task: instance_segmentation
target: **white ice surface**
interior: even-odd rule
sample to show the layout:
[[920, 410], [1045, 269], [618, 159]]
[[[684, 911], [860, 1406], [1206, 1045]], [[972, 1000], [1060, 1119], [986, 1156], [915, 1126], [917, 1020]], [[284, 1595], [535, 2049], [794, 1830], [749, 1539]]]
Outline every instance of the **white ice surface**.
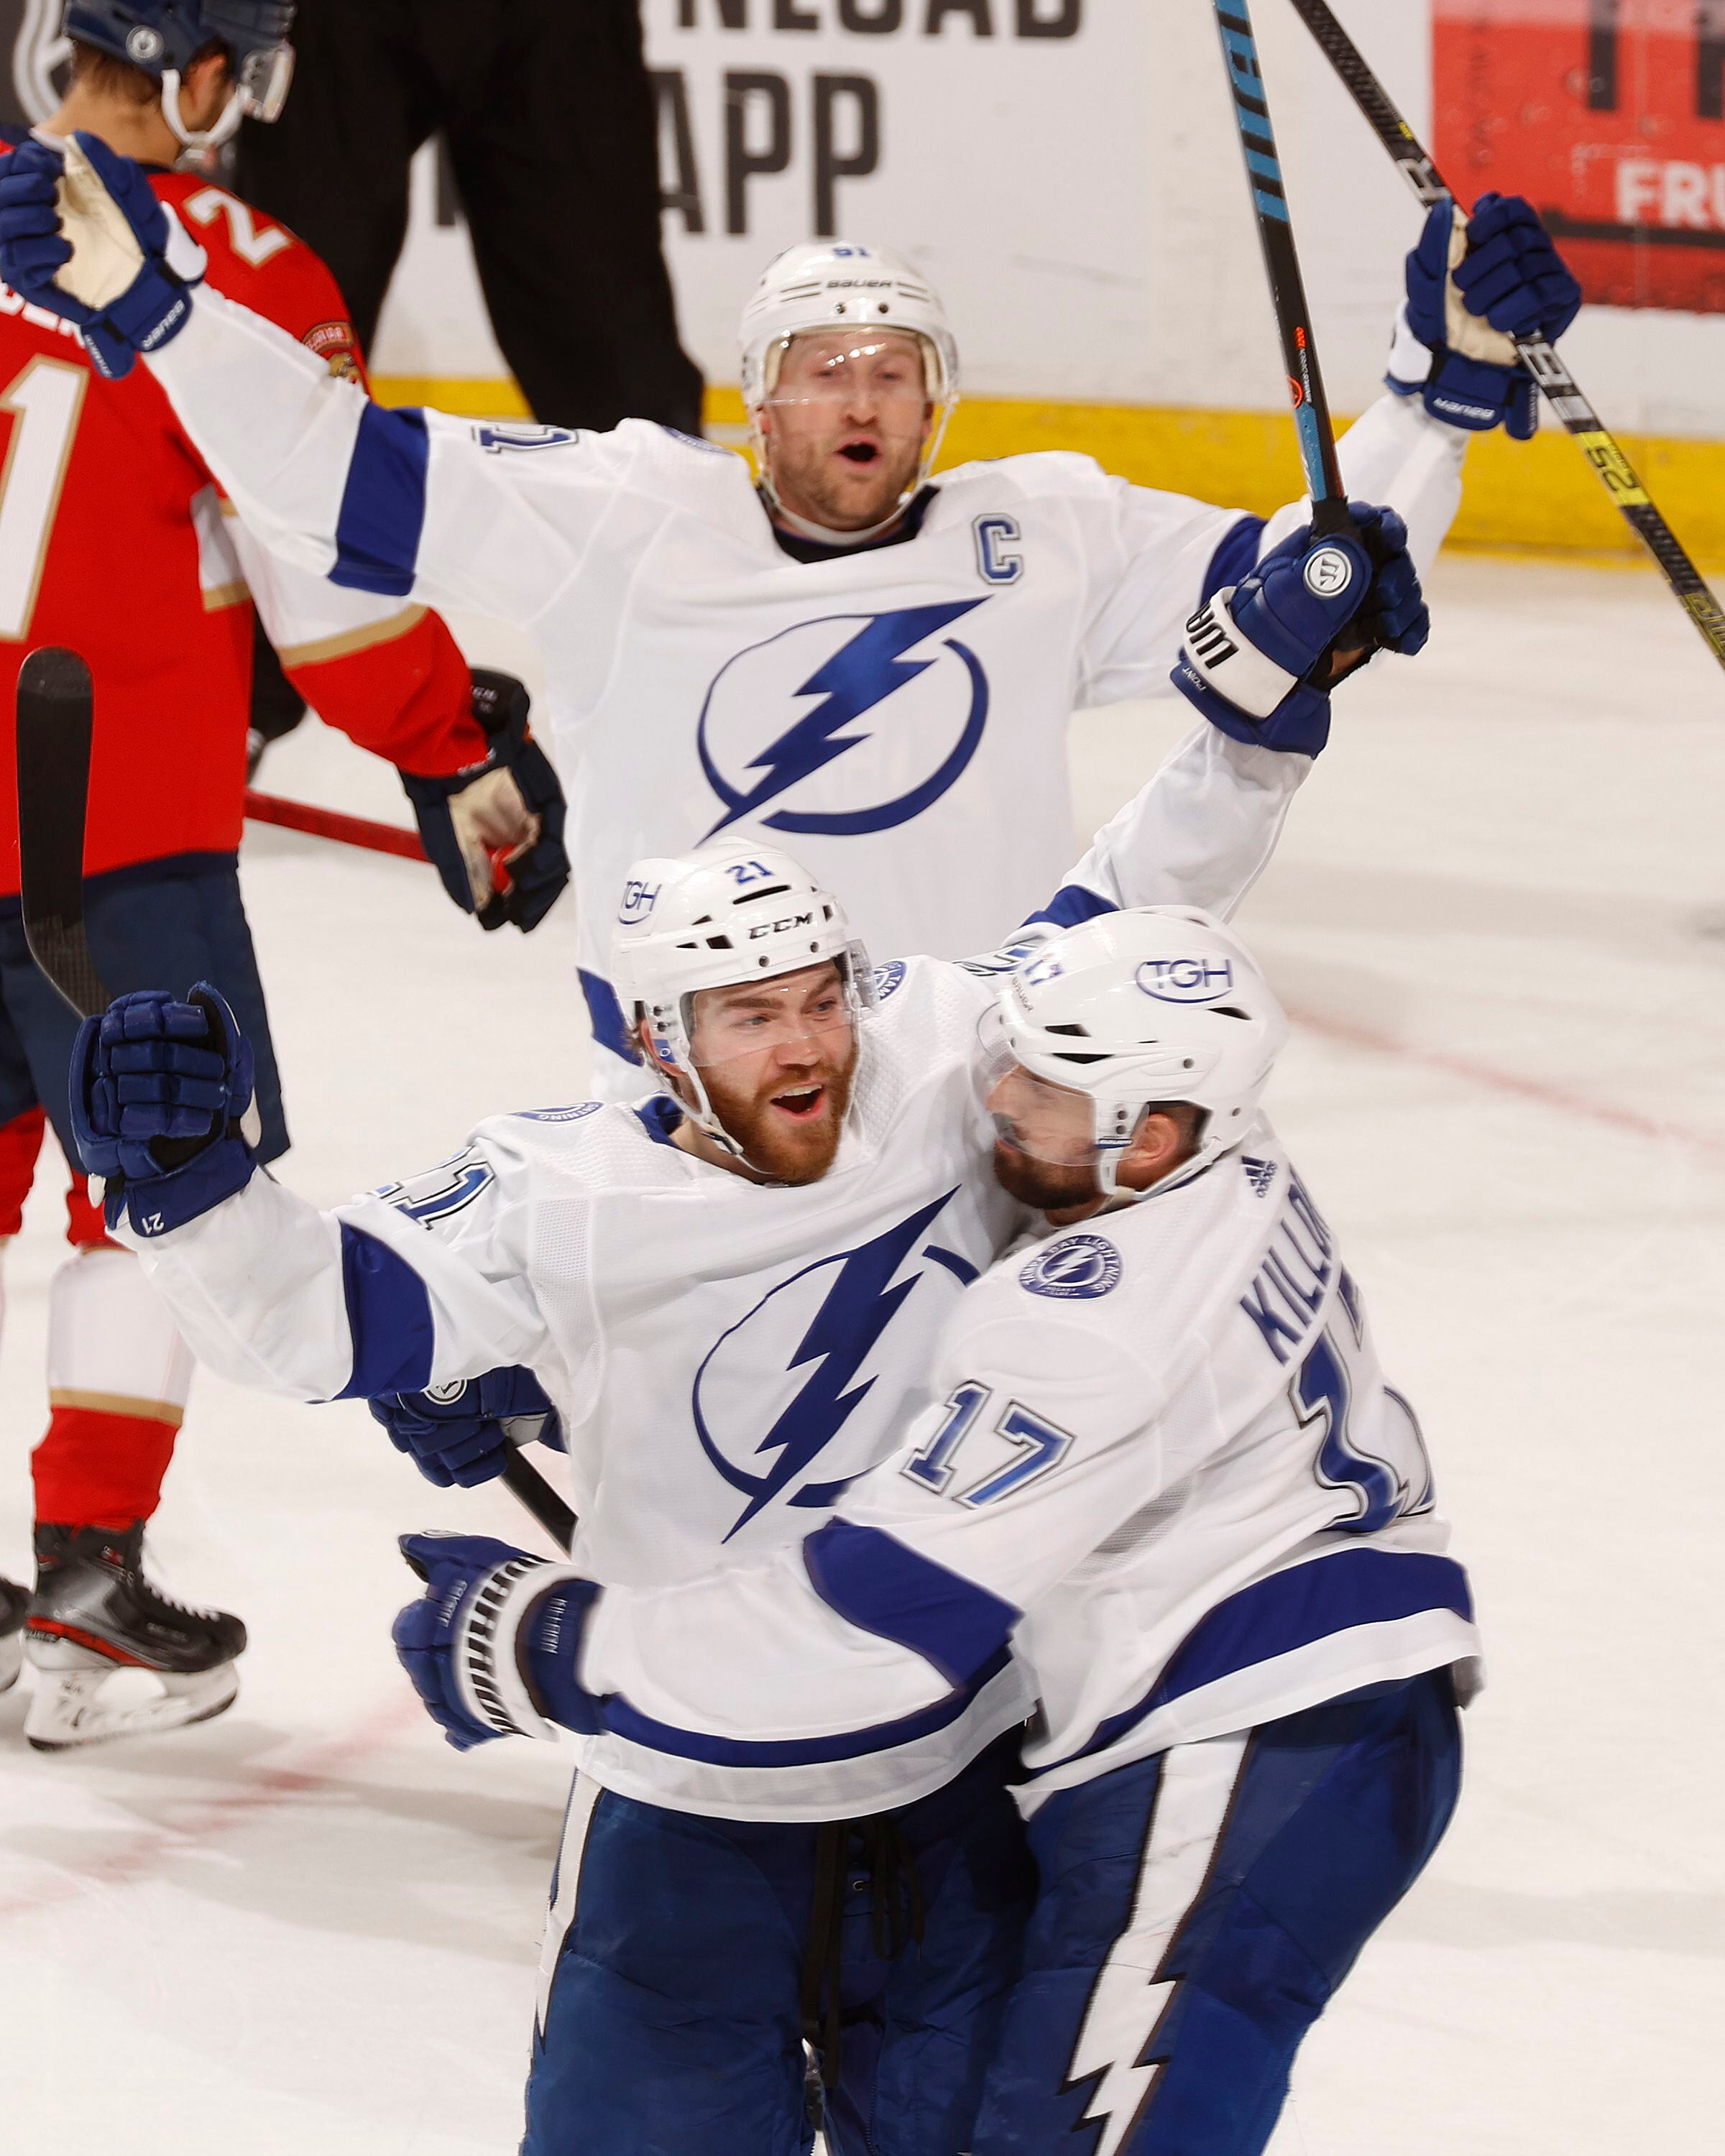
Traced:
[[[1468, 1717], [1468, 1783], [1450, 1836], [1307, 2045], [1274, 2156], [1604, 2156], [1714, 2146], [1725, 1982], [1719, 1416], [1707, 1387], [1724, 1293], [1725, 682], [1658, 583], [1635, 574], [1461, 559], [1440, 567], [1433, 647], [1417, 665], [1389, 660], [1343, 697], [1337, 732], [1243, 921], [1301, 1020], [1271, 1101], [1371, 1300], [1389, 1366], [1421, 1409], [1488, 1635], [1491, 1688]], [[39, 1757], [23, 1745], [23, 1687], [0, 1705], [0, 2145], [168, 2156], [500, 2156], [516, 2142], [538, 1919], [564, 1792], [552, 1748], [511, 1743], [458, 1758], [417, 1713], [390, 1652], [388, 1619], [411, 1588], [391, 1537], [424, 1523], [520, 1532], [506, 1498], [430, 1491], [357, 1407], [295, 1409], [200, 1380], [153, 1545], [174, 1586], [240, 1610], [253, 1630], [238, 1707], [205, 1727], [80, 1756]], [[322, 1199], [441, 1158], [480, 1111], [579, 1097], [583, 1060], [567, 914], [530, 939], [476, 934], [415, 866], [254, 829], [244, 871], [298, 1139], [285, 1174]], [[44, 1287], [62, 1250], [50, 1173], [7, 1261], [10, 1308], [0, 1361], [0, 1570], [24, 1570], [28, 1514], [25, 1455], [41, 1426]], [[1085, 717], [1076, 745], [1084, 814], [1099, 818], [1152, 765], [1179, 718], [1163, 708]], [[270, 787], [400, 818], [393, 779], [331, 737], [309, 730], [271, 756]]]

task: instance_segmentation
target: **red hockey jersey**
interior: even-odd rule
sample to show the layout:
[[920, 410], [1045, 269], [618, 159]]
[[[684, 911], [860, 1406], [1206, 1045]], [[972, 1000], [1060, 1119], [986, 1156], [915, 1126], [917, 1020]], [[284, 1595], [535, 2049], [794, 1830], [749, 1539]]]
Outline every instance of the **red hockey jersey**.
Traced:
[[[268, 554], [233, 516], [160, 388], [143, 366], [116, 383], [97, 375], [75, 330], [0, 285], [0, 900], [19, 890], [13, 708], [18, 668], [30, 649], [57, 644], [80, 652], [93, 672], [95, 713], [85, 872], [91, 875], [187, 854], [232, 853], [241, 836], [253, 649], [252, 602], [298, 690], [322, 717], [406, 770], [442, 775], [484, 756], [486, 741], [470, 716], [468, 670], [443, 622], [422, 608], [342, 589]], [[340, 371], [362, 377], [362, 362], [334, 279], [303, 242], [199, 175], [158, 172], [151, 182], [208, 254], [210, 281], [285, 328]]]

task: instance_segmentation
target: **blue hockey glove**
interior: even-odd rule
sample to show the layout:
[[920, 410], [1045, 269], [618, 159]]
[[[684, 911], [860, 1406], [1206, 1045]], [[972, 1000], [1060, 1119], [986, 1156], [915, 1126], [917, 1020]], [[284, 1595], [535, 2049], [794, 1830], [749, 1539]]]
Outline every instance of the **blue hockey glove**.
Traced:
[[190, 316], [189, 290], [203, 280], [208, 263], [203, 251], [157, 198], [143, 169], [88, 132], [79, 131], [65, 151], [32, 137], [19, 145], [0, 168], [0, 277], [24, 298], [79, 326], [98, 370], [111, 380], [128, 375], [139, 353], [156, 351], [172, 340]]
[[135, 1233], [151, 1238], [177, 1229], [244, 1188], [256, 1166], [252, 1145], [242, 1125], [254, 1092], [254, 1055], [225, 999], [208, 983], [198, 983], [183, 1003], [157, 989], [115, 998], [105, 1013], [84, 1020], [74, 1045], [70, 1072], [70, 1115], [85, 1170], [105, 1179], [105, 1216], [110, 1229], [125, 1212]]
[[1540, 334], [1553, 342], [1570, 326], [1582, 302], [1582, 290], [1526, 198], [1488, 192], [1481, 197], [1470, 219], [1447, 199], [1432, 206], [1418, 244], [1406, 259], [1407, 301], [1391, 352], [1387, 382], [1399, 395], [1420, 394], [1432, 415], [1461, 429], [1480, 432], [1503, 424], [1513, 439], [1527, 439], [1537, 431], [1537, 385], [1519, 357], [1512, 338]]
[[1235, 587], [1224, 587], [1190, 617], [1173, 682], [1220, 731], [1236, 740], [1271, 749], [1317, 756], [1327, 742], [1330, 716], [1328, 690], [1380, 649], [1416, 653], [1425, 642], [1430, 624], [1402, 521], [1392, 510], [1352, 501], [1353, 528], [1346, 534], [1315, 537], [1308, 524], [1272, 548]]
[[413, 1458], [423, 1476], [440, 1486], [474, 1487], [501, 1474], [511, 1446], [536, 1441], [562, 1449], [561, 1418], [529, 1369], [517, 1365], [496, 1368], [476, 1378], [409, 1394], [393, 1394], [370, 1399], [372, 1414], [384, 1426], [396, 1448]]
[[392, 1633], [398, 1657], [429, 1712], [454, 1748], [462, 1752], [496, 1738], [516, 1734], [552, 1738], [557, 1732], [538, 1706], [519, 1666], [518, 1635], [555, 1589], [561, 1613], [557, 1630], [575, 1644], [580, 1624], [566, 1622], [572, 1610], [583, 1614], [598, 1590], [572, 1570], [490, 1537], [428, 1532], [399, 1537], [402, 1555], [426, 1584], [424, 1596], [400, 1610]]
[[526, 933], [543, 918], [569, 880], [569, 862], [562, 840], [566, 817], [564, 797], [553, 769], [531, 736], [528, 723], [530, 700], [520, 680], [504, 674], [476, 669], [473, 675], [473, 712], [492, 743], [486, 760], [446, 778], [401, 774], [425, 848], [451, 899], [489, 932], [511, 921]]

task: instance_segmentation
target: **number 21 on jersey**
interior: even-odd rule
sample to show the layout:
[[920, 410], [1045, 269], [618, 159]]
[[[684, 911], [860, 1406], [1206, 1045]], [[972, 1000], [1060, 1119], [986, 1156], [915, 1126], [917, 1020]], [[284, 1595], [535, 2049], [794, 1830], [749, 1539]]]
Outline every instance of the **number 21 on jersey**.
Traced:
[[0, 409], [10, 418], [3, 466], [0, 466], [0, 641], [21, 641], [28, 635], [89, 378], [84, 368], [40, 357], [33, 358], [0, 393]]

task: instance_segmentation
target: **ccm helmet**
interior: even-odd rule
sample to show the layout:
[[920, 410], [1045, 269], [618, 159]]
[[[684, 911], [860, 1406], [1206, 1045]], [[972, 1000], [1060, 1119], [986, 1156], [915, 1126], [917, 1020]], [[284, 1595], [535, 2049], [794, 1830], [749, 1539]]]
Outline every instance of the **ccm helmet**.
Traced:
[[[243, 116], [271, 122], [279, 117], [291, 84], [295, 53], [289, 39], [295, 13], [294, 0], [68, 0], [64, 23], [64, 36], [130, 64], [162, 83], [162, 115], [177, 137], [189, 148], [201, 149], [221, 143], [235, 133]], [[206, 131], [188, 130], [181, 118], [179, 94], [185, 69], [196, 54], [217, 40], [227, 48], [236, 88], [219, 118]]]
[[1189, 1178], [1245, 1137], [1288, 1028], [1286, 1018], [1250, 952], [1219, 919], [1199, 908], [1164, 906], [1124, 911], [1096, 917], [1052, 939], [1014, 971], [983, 1023], [988, 1091], [1015, 1065], [1039, 1084], [1087, 1096], [1092, 1113], [1088, 1152], [1104, 1195], [1116, 1194], [1115, 1168], [1148, 1109], [1161, 1102], [1189, 1101], [1205, 1112], [1195, 1154], [1153, 1188]]
[[[696, 1047], [695, 996], [702, 989], [771, 980], [829, 962], [837, 968], [843, 996], [829, 1024], [852, 1031], [872, 998], [872, 975], [866, 953], [853, 936], [840, 901], [789, 855], [770, 847], [733, 839], [679, 855], [638, 860], [629, 873], [613, 937], [612, 963], [615, 988], [632, 1030], [647, 1020], [653, 1077], [721, 1147], [742, 1159], [742, 1148], [717, 1119], [701, 1073], [724, 1055], [701, 1056]], [[696, 1097], [692, 1107], [671, 1083], [672, 1073], [680, 1075]]]
[[[915, 337], [922, 361], [924, 394], [934, 413], [916, 474], [892, 510], [893, 517], [923, 485], [959, 394], [957, 347], [943, 306], [928, 281], [904, 259], [885, 249], [842, 241], [814, 241], [787, 249], [769, 264], [745, 307], [740, 327], [742, 398], [753, 431], [753, 444], [764, 490], [777, 503], [760, 421], [761, 410], [773, 400], [783, 358], [793, 337], [814, 331], [855, 332], [858, 348], [867, 348], [873, 333], [893, 330]], [[891, 516], [865, 532], [812, 535], [860, 542], [886, 528]]]

